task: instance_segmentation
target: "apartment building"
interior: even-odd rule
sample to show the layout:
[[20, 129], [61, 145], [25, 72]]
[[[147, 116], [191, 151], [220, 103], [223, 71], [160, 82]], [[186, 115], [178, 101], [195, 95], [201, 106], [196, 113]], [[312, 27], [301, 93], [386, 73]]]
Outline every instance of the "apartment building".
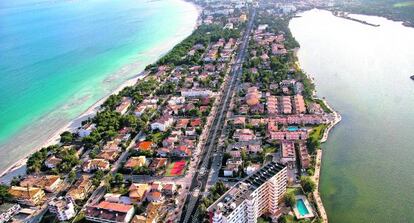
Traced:
[[279, 202], [286, 191], [287, 183], [287, 169], [284, 165], [274, 162], [270, 162], [263, 167], [258, 171], [237, 184], [231, 188], [207, 209], [210, 216], [210, 222], [215, 223], [236, 223], [240, 222], [255, 223], [257, 222], [257, 218], [266, 213], [269, 213], [275, 216], [277, 216], [279, 212]]
[[48, 201], [48, 208], [50, 212], [55, 214], [59, 220], [60, 221], [65, 221], [69, 220], [75, 216], [76, 212], [74, 207], [74, 203], [71, 198], [67, 198], [61, 197], [58, 198], [56, 197]]

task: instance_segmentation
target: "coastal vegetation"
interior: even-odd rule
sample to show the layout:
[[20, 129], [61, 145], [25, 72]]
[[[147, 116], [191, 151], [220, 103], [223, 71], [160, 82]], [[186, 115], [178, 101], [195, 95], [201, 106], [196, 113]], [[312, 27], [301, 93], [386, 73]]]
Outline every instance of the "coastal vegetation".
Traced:
[[[191, 35], [179, 44], [174, 47], [168, 54], [163, 57], [158, 61], [157, 65], [170, 64], [168, 65], [176, 66], [184, 64], [190, 64], [194, 65], [196, 64], [200, 64], [200, 60], [194, 60], [193, 58], [189, 57], [183, 60], [183, 57], [185, 57], [190, 49], [196, 44], [200, 44], [205, 47], [210, 43], [216, 41], [221, 38], [227, 40], [231, 38], [238, 38], [240, 35], [240, 31], [236, 30], [223, 29], [221, 25], [202, 25], [195, 30], [192, 35]], [[198, 58], [200, 54], [197, 54], [193, 57]], [[147, 66], [147, 70], [148, 69], [155, 65]]]
[[302, 176], [300, 179], [302, 188], [305, 193], [312, 193], [316, 188], [316, 183], [308, 176]]
[[9, 187], [5, 185], [0, 184], [0, 204], [2, 204], [2, 203], [10, 201], [12, 198], [8, 190], [9, 190]]
[[291, 207], [295, 207], [294, 206], [296, 203], [295, 192], [293, 191], [290, 191], [286, 192], [286, 193], [284, 197], [286, 204]]
[[374, 1], [368, 0], [342, 1], [337, 0], [334, 8], [343, 11], [359, 14], [373, 15], [385, 17], [393, 20], [404, 21], [406, 25], [414, 26], [414, 1], [394, 0], [378, 0]]
[[57, 145], [53, 145], [41, 149], [30, 156], [27, 161], [27, 173], [38, 173], [42, 171], [46, 171], [49, 169], [43, 164], [48, 156], [52, 155], [62, 160], [56, 167], [50, 170], [50, 172], [56, 174], [63, 173], [67, 173], [75, 166], [80, 162], [75, 149], [71, 147], [67, 148]]

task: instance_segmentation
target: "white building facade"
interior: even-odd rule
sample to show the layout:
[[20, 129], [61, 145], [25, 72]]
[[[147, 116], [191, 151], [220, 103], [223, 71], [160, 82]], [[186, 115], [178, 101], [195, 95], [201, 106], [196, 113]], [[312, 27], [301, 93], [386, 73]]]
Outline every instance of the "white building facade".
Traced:
[[286, 191], [287, 185], [287, 168], [283, 165], [273, 162], [271, 162], [249, 177], [234, 186], [221, 197], [212, 205], [207, 209], [210, 215], [210, 222], [215, 223], [238, 223], [243, 222], [252, 223], [256, 223], [258, 218], [264, 214], [269, 213], [277, 217], [279, 209], [279, 203]]

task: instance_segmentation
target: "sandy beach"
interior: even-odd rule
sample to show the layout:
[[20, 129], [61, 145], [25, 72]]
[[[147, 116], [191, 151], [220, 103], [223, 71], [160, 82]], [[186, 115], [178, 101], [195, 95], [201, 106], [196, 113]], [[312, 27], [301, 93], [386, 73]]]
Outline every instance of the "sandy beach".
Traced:
[[[33, 153], [39, 150], [40, 148], [45, 147], [59, 143], [60, 134], [65, 131], [75, 132], [81, 125], [82, 121], [86, 120], [95, 116], [100, 109], [100, 107], [110, 95], [116, 94], [126, 87], [135, 85], [138, 81], [146, 77], [146, 74], [143, 69], [139, 73], [124, 82], [110, 93], [103, 97], [92, 105], [86, 110], [77, 117], [66, 124], [53, 133], [49, 138], [45, 141], [41, 145], [34, 148], [22, 158], [17, 161], [1, 172], [0, 177], [0, 183], [9, 184], [12, 179], [17, 176], [24, 176], [26, 173], [26, 163], [29, 156]], [[183, 30], [182, 34], [183, 33], [187, 34], [186, 36], [180, 35], [173, 36], [165, 43], [161, 44], [157, 47], [152, 49], [147, 53], [155, 55], [158, 55], [155, 60], [145, 65], [151, 64], [157, 61], [171, 50], [174, 46], [178, 44], [193, 32], [197, 28], [200, 14], [203, 9], [199, 6], [190, 2], [186, 2], [193, 5], [197, 12], [197, 20], [191, 30]]]

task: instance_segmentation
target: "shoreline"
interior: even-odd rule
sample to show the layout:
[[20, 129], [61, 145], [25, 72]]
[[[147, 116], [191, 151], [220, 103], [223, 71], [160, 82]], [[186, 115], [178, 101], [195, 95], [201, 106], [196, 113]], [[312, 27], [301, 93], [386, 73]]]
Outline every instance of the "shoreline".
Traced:
[[[298, 56], [297, 55], [300, 49], [300, 45], [298, 48], [294, 49], [294, 55], [296, 58], [295, 66], [304, 72], [306, 76], [314, 86], [313, 93], [312, 91], [312, 96], [314, 99], [318, 99], [322, 101], [332, 112], [334, 116], [334, 120], [329, 123], [327, 128], [324, 130], [322, 139], [319, 142], [324, 143], [329, 139], [329, 134], [334, 127], [341, 122], [342, 118], [339, 112], [333, 109], [325, 99], [317, 96], [316, 91], [317, 86], [312, 77], [301, 68]], [[322, 148], [319, 148], [316, 155], [315, 172], [313, 176], [311, 176], [314, 181], [316, 185], [316, 189], [312, 194], [316, 203], [318, 211], [321, 216], [322, 222], [328, 223], [328, 216], [323, 203], [322, 199], [320, 195], [319, 187], [320, 183], [320, 176], [322, 161]]]
[[[27, 152], [24, 157], [18, 160], [0, 172], [0, 184], [5, 183], [9, 183], [14, 177], [26, 174], [26, 163], [30, 155], [44, 147], [59, 143], [60, 134], [65, 131], [70, 131], [72, 132], [81, 127], [81, 122], [95, 116], [100, 109], [100, 107], [110, 95], [116, 94], [126, 87], [135, 85], [139, 81], [147, 76], [145, 72], [145, 66], [156, 62], [169, 52], [177, 45], [194, 32], [194, 31], [199, 25], [199, 20], [201, 15], [202, 9], [199, 5], [197, 5], [192, 2], [184, 0], [179, 0], [190, 4], [194, 7], [197, 14], [197, 18], [188, 35], [182, 36], [184, 38], [177, 39], [180, 38], [173, 35], [171, 36], [172, 38], [165, 42], [160, 44], [160, 47], [155, 47], [160, 53], [155, 60], [145, 65], [143, 69], [137, 74], [128, 79], [123, 82], [108, 94], [104, 96], [90, 106], [84, 111], [71, 120], [66, 124], [58, 129], [39, 146]], [[22, 173], [23, 169], [25, 171]]]

